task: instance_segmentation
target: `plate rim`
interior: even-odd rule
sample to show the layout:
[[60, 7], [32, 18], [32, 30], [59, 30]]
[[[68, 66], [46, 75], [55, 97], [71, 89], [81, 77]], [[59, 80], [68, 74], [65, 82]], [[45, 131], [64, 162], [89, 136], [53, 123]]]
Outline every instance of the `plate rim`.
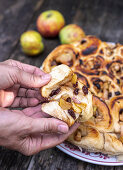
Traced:
[[[72, 151], [64, 146], [61, 146], [65, 143], [63, 143], [56, 146], [56, 147], [63, 152], [70, 156], [75, 158], [76, 159], [90, 163], [99, 165], [110, 166], [123, 166], [123, 162], [110, 162], [100, 161], [88, 158], [87, 158], [83, 156], [81, 156], [76, 153], [73, 153], [76, 151]], [[94, 152], [89, 152], [92, 153]]]

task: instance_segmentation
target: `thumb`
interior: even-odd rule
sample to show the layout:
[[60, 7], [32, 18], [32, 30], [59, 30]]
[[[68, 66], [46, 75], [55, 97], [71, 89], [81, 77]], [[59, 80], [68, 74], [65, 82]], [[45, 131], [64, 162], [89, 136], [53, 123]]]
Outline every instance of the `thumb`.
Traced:
[[19, 69], [15, 68], [14, 73], [14, 77], [16, 78], [15, 81], [17, 82], [14, 82], [28, 87], [31, 88], [33, 87], [34, 88], [42, 87], [43, 86], [49, 82], [51, 78], [50, 74], [43, 74], [42, 76], [38, 76], [34, 74], [29, 73]]
[[31, 122], [29, 122], [29, 126], [30, 126], [28, 133], [41, 133], [50, 132], [54, 132], [67, 133], [69, 129], [67, 124], [61, 121], [54, 118], [39, 118], [37, 119], [31, 119]]

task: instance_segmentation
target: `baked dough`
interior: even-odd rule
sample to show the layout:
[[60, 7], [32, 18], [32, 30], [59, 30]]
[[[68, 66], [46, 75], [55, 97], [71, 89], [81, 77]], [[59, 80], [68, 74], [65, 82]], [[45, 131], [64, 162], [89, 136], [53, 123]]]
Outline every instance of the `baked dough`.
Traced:
[[62, 120], [66, 122], [69, 126], [73, 125], [75, 121], [79, 118], [80, 123], [81, 122], [86, 121], [90, 118], [91, 118], [93, 113], [92, 100], [92, 95], [88, 88], [77, 80], [77, 77], [73, 72], [67, 65], [61, 64], [60, 66], [54, 67], [50, 73], [51, 77], [51, 81], [46, 85], [41, 88], [41, 95], [49, 100], [47, 101], [49, 102], [42, 104], [42, 111], [43, 111], [51, 115], [52, 116]]
[[[110, 44], [103, 42], [99, 39], [94, 36], [87, 36], [80, 41], [72, 44], [59, 46], [51, 52], [45, 60], [43, 64], [43, 70], [48, 73], [57, 65], [64, 64], [68, 65], [77, 76], [79, 81], [87, 86], [93, 94], [92, 100], [93, 110], [93, 116], [86, 121], [82, 122], [80, 126], [77, 131], [79, 132], [79, 136], [81, 136], [81, 140], [77, 141], [74, 135], [78, 132], [76, 132], [67, 139], [72, 143], [83, 148], [85, 148], [91, 151], [98, 152], [107, 153], [111, 155], [123, 155], [123, 45], [119, 44]], [[86, 129], [86, 133], [81, 135], [85, 130], [82, 129]]]

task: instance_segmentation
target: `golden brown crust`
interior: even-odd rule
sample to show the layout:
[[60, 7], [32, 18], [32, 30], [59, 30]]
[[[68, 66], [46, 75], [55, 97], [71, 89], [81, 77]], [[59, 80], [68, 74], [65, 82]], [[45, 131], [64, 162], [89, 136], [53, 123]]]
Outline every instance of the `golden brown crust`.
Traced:
[[53, 90], [55, 90], [61, 86], [62, 85], [68, 82], [72, 79], [73, 73], [74, 72], [70, 69], [69, 68], [69, 67], [63, 64], [58, 67], [56, 67], [51, 71], [53, 72], [50, 72], [51, 77], [51, 81], [46, 85], [41, 88], [41, 93], [43, 97], [47, 97], [48, 98], [50, 94]]
[[44, 71], [48, 73], [51, 72], [52, 67], [56, 65], [63, 64], [65, 64], [71, 67], [75, 61], [76, 57], [76, 55], [78, 55], [75, 49], [72, 45], [62, 45], [58, 47], [53, 50], [52, 53], [50, 53], [43, 63], [43, 65], [42, 66]]
[[[81, 122], [87, 121], [90, 117], [92, 117], [93, 112], [92, 101], [92, 95], [88, 88], [86, 87], [81, 83], [77, 80], [77, 75], [73, 74], [73, 71], [67, 65], [63, 64], [60, 65], [55, 67], [54, 67], [50, 73], [49, 73], [51, 76], [51, 81], [46, 85], [41, 88], [41, 95], [46, 98], [48, 99], [48, 103], [43, 103], [42, 106], [42, 111], [47, 113], [52, 116], [64, 121], [65, 122], [69, 125], [67, 126], [72, 126], [79, 117], [80, 115], [81, 119], [78, 120]], [[79, 103], [75, 103], [78, 102], [79, 100]], [[66, 100], [68, 99], [69, 101]]]
[[108, 106], [105, 102], [106, 101], [101, 100], [99, 97], [95, 96], [93, 96], [92, 105], [93, 103], [93, 115], [88, 121], [83, 123], [83, 124], [87, 126], [91, 126], [98, 129], [101, 132], [112, 132], [113, 128], [113, 124], [112, 113], [111, 115], [110, 110]]
[[123, 143], [120, 139], [119, 135], [114, 133], [102, 133], [100, 132], [96, 129], [90, 126], [80, 125], [80, 126], [73, 134], [69, 136], [68, 141], [72, 143], [77, 146], [87, 149], [88, 151], [95, 152], [100, 152], [111, 155], [122, 155], [123, 153]]
[[80, 125], [80, 126], [73, 134], [69, 136], [68, 141], [76, 145], [90, 150], [90, 149], [97, 150], [97, 151], [102, 150], [104, 145], [104, 141], [103, 134], [102, 134], [96, 129], [88, 126], [82, 125]]
[[114, 131], [120, 133], [121, 129], [121, 125], [123, 124], [123, 95], [119, 95], [121, 96], [117, 96], [113, 97], [110, 101], [110, 103], [109, 107], [112, 112], [112, 114], [114, 122]]
[[[120, 140], [120, 136], [123, 135], [123, 45], [119, 44], [110, 44], [103, 42], [97, 38], [93, 36], [87, 36], [80, 41], [69, 45], [62, 45], [58, 47], [52, 52], [49, 55], [43, 64], [44, 71], [48, 72], [52, 69], [51, 62], [52, 61], [57, 65], [63, 63], [68, 65], [72, 68], [73, 72], [77, 74], [79, 81], [86, 85], [95, 96], [93, 99], [93, 105], [95, 105], [94, 109], [97, 108], [95, 115], [91, 119], [86, 122], [82, 123], [80, 127], [81, 131], [84, 128], [81, 126], [89, 127], [95, 129], [97, 136], [94, 136], [93, 131], [90, 131], [89, 138], [83, 138], [85, 143], [80, 142], [80, 144], [76, 143], [77, 141], [73, 138], [71, 138], [71, 142], [82, 147], [90, 150], [91, 151], [100, 151], [104, 153], [112, 154], [114, 155], [123, 154], [123, 148], [122, 150], [123, 141]], [[62, 53], [65, 57], [65, 61], [64, 58], [60, 62], [59, 58], [62, 58]], [[100, 140], [102, 143], [101, 147], [98, 143]], [[97, 145], [96, 147], [93, 142], [97, 142]], [[101, 148], [103, 145], [103, 149]]]
[[42, 104], [42, 110], [46, 113], [47, 113], [52, 116], [61, 120], [67, 123], [69, 127], [73, 125], [75, 123], [75, 119], [74, 121], [73, 117], [70, 116], [67, 112], [68, 111], [65, 111], [60, 107], [58, 102], [56, 101], [50, 101], [52, 102]]

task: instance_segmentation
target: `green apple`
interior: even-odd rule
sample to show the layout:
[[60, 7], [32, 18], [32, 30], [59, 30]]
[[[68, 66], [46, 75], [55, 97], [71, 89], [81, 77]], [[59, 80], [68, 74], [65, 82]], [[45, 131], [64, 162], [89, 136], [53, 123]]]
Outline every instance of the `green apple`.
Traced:
[[65, 25], [65, 21], [63, 16], [59, 11], [53, 10], [49, 10], [47, 11], [46, 11], [40, 14], [37, 20], [37, 28], [39, 32], [40, 32], [42, 36], [47, 37], [53, 37], [57, 36], [62, 27]]
[[20, 41], [23, 52], [27, 54], [28, 55], [32, 55], [30, 56], [36, 55], [40, 53], [44, 50], [44, 46], [43, 44], [41, 35], [37, 32], [32, 30], [28, 30], [30, 31], [24, 32], [21, 36]]
[[61, 43], [62, 44], [66, 44], [73, 43], [73, 42], [81, 40], [84, 36], [85, 38], [85, 34], [82, 28], [81, 29], [78, 25], [74, 24], [70, 24], [61, 29], [60, 34], [59, 32], [59, 36]]

